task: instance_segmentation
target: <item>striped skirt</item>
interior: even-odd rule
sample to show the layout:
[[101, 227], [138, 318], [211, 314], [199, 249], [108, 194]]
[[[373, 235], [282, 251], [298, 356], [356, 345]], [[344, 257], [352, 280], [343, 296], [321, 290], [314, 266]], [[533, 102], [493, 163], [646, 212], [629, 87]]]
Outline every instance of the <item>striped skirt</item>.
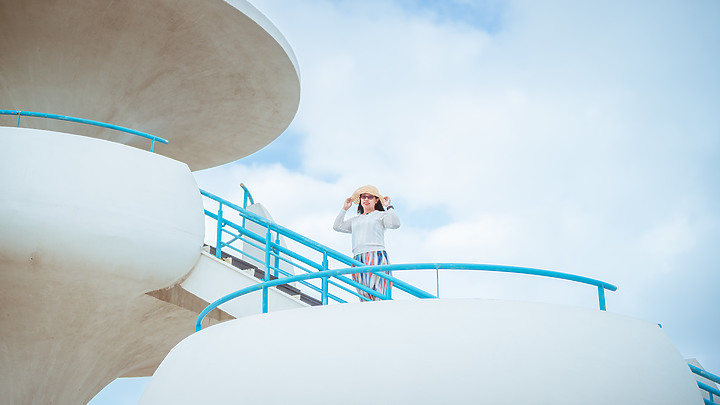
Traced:
[[[353, 281], [357, 282], [386, 296], [388, 289], [392, 283], [388, 280], [372, 273], [354, 273], [352, 276]], [[354, 259], [370, 266], [389, 264], [387, 252], [383, 250], [384, 251], [377, 251], [362, 253], [354, 256]], [[382, 299], [359, 289], [358, 288], [358, 293], [367, 300], [380, 300]], [[391, 276], [391, 272], [381, 272]]]

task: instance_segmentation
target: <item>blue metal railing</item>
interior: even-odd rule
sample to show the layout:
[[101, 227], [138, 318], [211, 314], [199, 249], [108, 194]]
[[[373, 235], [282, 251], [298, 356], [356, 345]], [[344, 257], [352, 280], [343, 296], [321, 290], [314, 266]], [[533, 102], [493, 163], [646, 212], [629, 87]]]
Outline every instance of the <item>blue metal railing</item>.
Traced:
[[52, 114], [14, 110], [0, 110], [0, 115], [17, 115], [18, 118], [16, 126], [19, 127], [21, 116], [46, 118], [67, 121], [96, 126], [102, 127], [114, 130], [128, 133], [146, 138], [151, 140], [151, 146], [150, 151], [154, 153], [155, 142], [160, 142], [164, 144], [168, 144], [168, 140], [149, 134], [131, 129], [101, 122], [92, 120]]
[[[324, 306], [330, 300], [338, 302], [347, 302], [328, 290], [331, 286], [363, 299], [353, 288], [361, 290], [382, 299], [392, 299], [392, 287], [419, 298], [434, 298], [438, 297], [384, 272], [394, 271], [434, 269], [437, 273], [441, 269], [456, 270], [487, 271], [534, 275], [568, 280], [595, 286], [598, 290], [599, 308], [605, 310], [605, 290], [615, 291], [617, 287], [611, 284], [585, 277], [566, 273], [523, 267], [484, 264], [434, 263], [397, 264], [368, 267], [352, 258], [309, 239], [247, 210], [247, 200], [253, 201], [246, 187], [241, 185], [245, 193], [243, 208], [203, 190], [201, 194], [218, 205], [215, 211], [205, 209], [205, 215], [217, 221], [216, 238], [216, 256], [220, 258], [223, 249], [238, 252], [264, 265], [265, 275], [264, 282], [221, 298], [209, 306], [210, 310], [232, 299], [253, 291], [263, 290], [263, 312], [267, 312], [267, 292], [269, 287], [297, 282], [321, 294], [321, 301]], [[349, 274], [371, 272], [392, 282], [387, 295], [383, 295], [345, 276]], [[314, 261], [306, 255], [301, 255], [295, 250], [284, 247], [280, 242], [281, 236], [301, 245], [301, 247], [320, 257]], [[223, 208], [233, 209], [242, 219], [242, 226], [229, 219]], [[245, 226], [247, 220], [259, 225], [266, 231], [264, 235], [250, 231]], [[302, 270], [305, 274], [294, 275], [280, 268], [280, 263], [288, 263], [296, 269]], [[264, 252], [263, 257], [252, 256], [248, 251], [247, 246], [254, 247], [257, 251]], [[329, 264], [331, 260], [345, 268], [331, 270]], [[318, 286], [308, 280], [320, 279], [322, 285]], [[236, 246], [238, 242], [243, 242], [243, 249]], [[279, 279], [271, 280], [272, 275]]]
[[[718, 403], [714, 402], [714, 396], [720, 397], [720, 391], [716, 388], [704, 383], [700, 381], [697, 381], [698, 387], [708, 393], [710, 400], [703, 398], [705, 405], [718, 405]], [[693, 373], [704, 378], [714, 382], [720, 384], [720, 376], [713, 374], [691, 364], [688, 364]]]
[[[279, 267], [281, 263], [286, 263], [306, 273], [328, 270], [331, 260], [345, 266], [364, 266], [364, 264], [332, 249], [319, 244], [299, 234], [208, 192], [201, 190], [202, 195], [218, 203], [216, 212], [205, 210], [206, 215], [216, 221], [216, 255], [219, 259], [223, 250], [232, 250], [264, 265], [266, 282], [273, 277], [288, 277], [293, 275]], [[383, 299], [391, 299], [390, 295], [385, 296], [342, 275], [333, 279], [328, 283], [360, 298], [360, 295], [347, 286], [355, 288]], [[281, 245], [280, 240], [281, 236], [309, 249], [320, 257], [316, 260], [313, 260]], [[383, 273], [377, 274], [395, 284], [396, 288], [409, 293], [422, 295], [427, 293], [403, 281]], [[242, 225], [229, 220], [223, 208], [230, 208], [242, 217]], [[266, 230], [263, 236], [246, 229], [246, 220], [259, 225]], [[258, 257], [248, 252], [248, 245], [264, 253], [263, 257]], [[318, 292], [322, 291], [320, 287], [301, 281], [303, 285]], [[329, 298], [338, 302], [346, 302], [341, 298], [330, 293]], [[240, 241], [246, 245], [244, 250], [235, 246]]]
[[[480, 264], [446, 263], [418, 263], [416, 264], [402, 264], [371, 266], [362, 266], [343, 269], [325, 270], [315, 273], [309, 273], [271, 280], [256, 284], [226, 295], [207, 306], [199, 315], [196, 321], [196, 331], [201, 330], [201, 322], [210, 311], [231, 300], [252, 292], [261, 290], [265, 291], [269, 288], [284, 284], [318, 278], [323, 279], [322, 304], [326, 306], [329, 295], [327, 287], [329, 283], [328, 279], [346, 274], [388, 271], [402, 271], [411, 270], [434, 269], [473, 270], [506, 272], [524, 274], [528, 274], [558, 278], [589, 284], [600, 284], [604, 288], [615, 291], [616, 287], [610, 284], [575, 275], [544, 270], [519, 267]], [[411, 286], [404, 290], [419, 298], [438, 298], [434, 295]], [[267, 302], [263, 302], [263, 313], [267, 312]], [[401, 281], [394, 277], [389, 277], [393, 282]]]

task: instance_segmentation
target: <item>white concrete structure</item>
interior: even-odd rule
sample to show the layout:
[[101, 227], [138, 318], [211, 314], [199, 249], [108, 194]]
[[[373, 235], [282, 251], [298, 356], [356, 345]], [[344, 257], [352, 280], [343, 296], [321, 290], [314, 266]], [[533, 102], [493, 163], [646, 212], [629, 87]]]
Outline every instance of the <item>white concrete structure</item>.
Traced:
[[703, 404], [693, 376], [680, 354], [657, 325], [601, 311], [532, 303], [484, 300], [416, 300], [349, 304], [309, 308], [248, 317], [210, 327], [187, 338], [174, 348], [159, 367], [141, 398], [140, 405], [213, 403], [219, 405], [240, 403], [257, 404], [281, 403], [316, 404], [598, 404], [651, 404], [676, 405]]
[[[126, 1], [76, 0], [57, 2], [0, 0], [0, 109], [64, 115], [119, 125], [168, 139], [169, 145], [156, 145], [156, 153], [149, 153], [150, 140], [121, 132], [63, 121], [27, 117], [19, 118], [0, 114], [0, 363], [0, 404], [84, 404], [118, 376], [150, 376], [172, 346], [193, 332], [196, 315], [223, 290], [233, 291], [258, 281], [202, 253], [204, 222], [202, 200], [191, 171], [237, 160], [267, 145], [287, 128], [299, 105], [299, 77], [296, 60], [282, 34], [245, 0], [130, 0]], [[292, 308], [306, 305], [273, 289], [270, 308]], [[260, 312], [259, 303], [252, 308], [234, 303], [224, 308], [237, 316]], [[232, 313], [216, 310], [205, 323], [234, 318]], [[212, 285], [217, 274], [230, 281], [223, 285]]]
[[[282, 133], [292, 120], [298, 108], [300, 92], [297, 62], [286, 40], [268, 20], [245, 0], [129, 0], [110, 2], [103, 0], [66, 0], [58, 2], [41, 0], [0, 0], [0, 109], [42, 112], [95, 120], [134, 129], [170, 140], [169, 145], [159, 145], [157, 152], [185, 163], [193, 170], [208, 168], [236, 160], [261, 149]], [[120, 132], [59, 121], [24, 118], [21, 125], [100, 138], [148, 149], [148, 140]], [[0, 125], [16, 126], [13, 117], [0, 116]]]

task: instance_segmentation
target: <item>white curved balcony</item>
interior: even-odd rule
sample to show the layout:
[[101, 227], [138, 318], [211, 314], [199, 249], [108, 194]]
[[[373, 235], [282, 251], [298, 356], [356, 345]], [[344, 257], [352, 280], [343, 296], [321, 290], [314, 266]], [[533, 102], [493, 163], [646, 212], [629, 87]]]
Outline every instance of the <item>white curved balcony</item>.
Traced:
[[175, 284], [185, 277], [200, 257], [204, 233], [203, 207], [198, 188], [187, 165], [160, 155], [112, 142], [85, 137], [32, 129], [0, 127], [0, 274], [0, 304], [3, 309], [0, 331], [0, 390], [3, 400], [9, 403], [84, 403], [109, 382], [122, 375], [149, 375], [173, 345], [192, 330], [192, 321], [182, 317], [181, 309], [156, 299], [145, 293]]
[[308, 308], [241, 318], [210, 327], [188, 337], [171, 350], [152, 378], [141, 398], [140, 405], [213, 403], [218, 404], [240, 403], [395, 404], [620, 404], [703, 404], [695, 379], [680, 354], [658, 325], [602, 311], [547, 304], [477, 299], [427, 299], [347, 304]]

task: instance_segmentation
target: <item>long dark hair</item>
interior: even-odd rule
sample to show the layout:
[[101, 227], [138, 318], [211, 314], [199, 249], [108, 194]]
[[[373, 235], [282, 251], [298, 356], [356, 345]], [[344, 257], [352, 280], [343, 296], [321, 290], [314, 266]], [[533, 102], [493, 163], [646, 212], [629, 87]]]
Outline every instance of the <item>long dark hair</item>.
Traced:
[[[376, 197], [377, 199], [375, 206], [375, 210], [380, 211], [385, 211], [385, 209], [380, 199], [381, 198]], [[358, 204], [358, 214], [364, 214], [364, 209], [362, 206], [362, 204]]]

